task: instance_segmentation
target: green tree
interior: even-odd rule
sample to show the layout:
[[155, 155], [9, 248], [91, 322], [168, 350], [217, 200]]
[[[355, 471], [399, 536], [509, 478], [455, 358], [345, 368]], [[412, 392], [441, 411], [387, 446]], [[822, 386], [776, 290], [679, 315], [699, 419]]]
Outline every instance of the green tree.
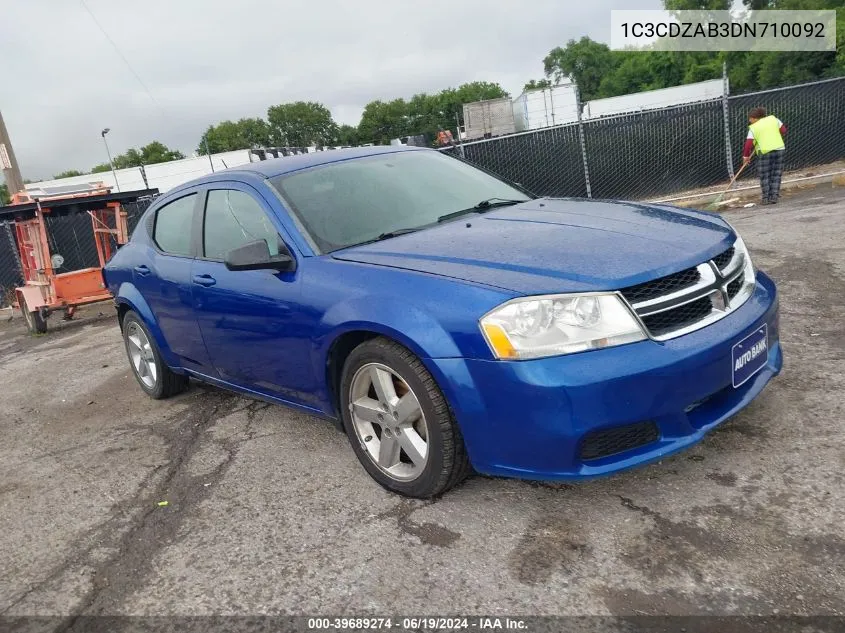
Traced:
[[359, 129], [355, 126], [345, 124], [339, 126], [336, 141], [337, 144], [343, 146], [357, 146], [361, 144]]
[[457, 89], [447, 88], [434, 97], [439, 101], [441, 117], [439, 124], [446, 129], [454, 126], [458, 114], [463, 118], [463, 105], [471, 102], [510, 97], [509, 93], [496, 83], [476, 81], [460, 85]]
[[[739, 93], [845, 75], [845, 0], [742, 0], [747, 7], [758, 9], [837, 9], [837, 52], [684, 52], [655, 50], [633, 51], [612, 51], [605, 45], [585, 37], [552, 50], [543, 61], [547, 77], [556, 82], [568, 76], [578, 84], [582, 101], [692, 83], [721, 77], [723, 62], [727, 64], [732, 93]], [[670, 11], [691, 9], [708, 11], [729, 9], [732, 3], [728, 0], [664, 0], [664, 7]]]
[[240, 129], [235, 122], [227, 120], [221, 122], [216, 125], [211, 125], [202, 136], [196, 150], [198, 154], [213, 153], [217, 153], [239, 149], [247, 149], [243, 147], [244, 141], [240, 133]]
[[463, 84], [455, 88], [447, 88], [434, 95], [416, 94], [409, 104], [411, 125], [414, 134], [422, 133], [429, 136], [434, 136], [440, 128], [456, 130], [458, 120], [463, 118], [463, 107], [466, 103], [509, 97], [508, 93], [498, 83], [477, 81]]
[[204, 155], [207, 151], [211, 153], [217, 153], [255, 147], [266, 147], [270, 145], [270, 133], [268, 123], [260, 118], [243, 118], [236, 122], [227, 120], [213, 126], [209, 126], [208, 130], [203, 134], [196, 152]]
[[746, 7], [753, 9], [768, 9], [787, 10], [828, 9], [836, 10], [836, 30], [837, 52], [746, 52], [728, 56], [728, 66], [732, 87], [741, 90], [763, 89], [824, 78], [845, 75], [845, 0], [743, 0]]
[[248, 147], [258, 146], [263, 147], [270, 145], [270, 131], [267, 122], [260, 118], [242, 118], [237, 123], [238, 127], [245, 142], [249, 144]]
[[[498, 83], [492, 82], [477, 81], [463, 84], [458, 87], [455, 91], [463, 103], [509, 97], [509, 93], [502, 88]], [[441, 92], [441, 95], [450, 91], [448, 89]]]
[[72, 170], [68, 170], [58, 173], [52, 177], [57, 180], [60, 179], [84, 175], [84, 173], [74, 169], [70, 169]]
[[332, 118], [330, 111], [321, 103], [299, 101], [294, 103], [276, 105], [269, 108], [267, 117], [270, 135], [273, 144], [280, 146], [303, 147], [314, 145], [330, 145], [337, 136], [338, 130], [337, 125]]
[[180, 151], [176, 150], [172, 150], [160, 142], [154, 141], [145, 146], [140, 149], [140, 156], [142, 164], [146, 165], [177, 160], [184, 159], [185, 155]]
[[545, 89], [552, 87], [552, 82], [548, 79], [542, 79], [538, 80], [532, 79], [523, 86], [523, 92], [534, 90]]
[[0, 206], [8, 205], [11, 200], [8, 189], [7, 185], [3, 182], [0, 186]]
[[[131, 148], [124, 153], [113, 157], [114, 169], [122, 169], [147, 165], [175, 160], [184, 159], [185, 157], [183, 153], [177, 150], [172, 150], [160, 142], [154, 141], [139, 149]], [[107, 163], [94, 166], [90, 173], [101, 173], [110, 171], [112, 166]]]
[[611, 51], [606, 44], [596, 42], [585, 36], [578, 41], [570, 40], [565, 47], [558, 47], [552, 50], [543, 61], [546, 75], [558, 83], [569, 77], [578, 85], [581, 99], [585, 101], [601, 96], [599, 88], [603, 79], [615, 72], [619, 65], [621, 60], [620, 56]]
[[510, 95], [497, 83], [479, 81], [463, 84], [455, 88], [447, 88], [435, 94], [418, 93], [408, 101], [400, 98], [389, 101], [376, 100], [366, 105], [358, 128], [361, 142], [388, 143], [391, 139], [420, 134], [433, 137], [440, 128], [455, 130], [458, 118], [462, 118], [463, 105], [470, 102], [506, 97]]
[[409, 104], [402, 98], [387, 102], [378, 100], [369, 103], [365, 106], [358, 129], [360, 139], [365, 143], [388, 144], [391, 139], [405, 136], [411, 133]]
[[730, 10], [732, 4], [731, 0], [664, 0], [663, 4], [666, 10], [672, 11], [685, 10], [704, 10], [708, 11], [725, 10]]
[[118, 155], [113, 158], [113, 162], [116, 169], [122, 169], [139, 166], [144, 163], [142, 161], [141, 151], [131, 148], [124, 154]]

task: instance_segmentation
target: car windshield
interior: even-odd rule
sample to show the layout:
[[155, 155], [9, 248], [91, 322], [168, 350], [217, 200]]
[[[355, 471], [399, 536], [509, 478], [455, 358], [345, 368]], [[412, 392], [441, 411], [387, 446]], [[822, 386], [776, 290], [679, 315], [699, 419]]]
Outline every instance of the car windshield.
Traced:
[[530, 200], [525, 193], [486, 173], [458, 160], [433, 151], [403, 151], [338, 162], [300, 172], [275, 177], [268, 180], [288, 203], [321, 252], [328, 252], [387, 237], [392, 233], [433, 225], [439, 221], [459, 216], [461, 211], [470, 209], [489, 199], [492, 204], [478, 208], [480, 212], [500, 202]]

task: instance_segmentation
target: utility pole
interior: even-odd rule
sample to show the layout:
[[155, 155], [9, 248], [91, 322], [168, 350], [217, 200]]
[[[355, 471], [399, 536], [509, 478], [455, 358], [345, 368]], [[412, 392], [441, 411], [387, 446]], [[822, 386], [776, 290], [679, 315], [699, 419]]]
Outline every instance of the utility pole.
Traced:
[[117, 177], [116, 172], [115, 166], [111, 156], [109, 147], [106, 139], [106, 135], [110, 132], [110, 128], [106, 128], [101, 131], [101, 135], [103, 139], [106, 149], [113, 177], [117, 191], [120, 192], [120, 188]]
[[461, 128], [459, 114], [456, 110], [455, 114], [457, 129], [459, 151], [461, 156], [461, 158], [465, 158], [465, 151], [463, 145], [463, 140], [461, 136]]
[[10, 196], [24, 189], [24, 184], [9, 136], [1, 112], [0, 115], [0, 164]]
[[203, 139], [206, 152], [209, 162], [212, 173], [216, 172], [215, 171], [213, 163], [209, 149], [207, 139], [207, 134]]
[[723, 62], [722, 72], [723, 78], [723, 93], [722, 97], [723, 113], [723, 123], [725, 136], [727, 169], [729, 177], [734, 178], [734, 171], [731, 144], [729, 106], [729, 82], [726, 62]]

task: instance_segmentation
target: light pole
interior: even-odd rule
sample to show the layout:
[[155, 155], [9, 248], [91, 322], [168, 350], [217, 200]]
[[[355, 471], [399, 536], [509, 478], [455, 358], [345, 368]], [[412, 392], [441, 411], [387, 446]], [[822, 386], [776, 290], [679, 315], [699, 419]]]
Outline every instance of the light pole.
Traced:
[[213, 173], [215, 172], [211, 156], [209, 151], [207, 139], [207, 134], [203, 139], [208, 159], [210, 164], [212, 174]]
[[115, 183], [115, 187], [119, 193], [120, 189], [114, 165], [106, 138], [106, 134], [110, 133], [110, 128], [106, 128], [101, 131], [101, 135], [103, 139], [106, 149], [109, 160], [109, 162]]

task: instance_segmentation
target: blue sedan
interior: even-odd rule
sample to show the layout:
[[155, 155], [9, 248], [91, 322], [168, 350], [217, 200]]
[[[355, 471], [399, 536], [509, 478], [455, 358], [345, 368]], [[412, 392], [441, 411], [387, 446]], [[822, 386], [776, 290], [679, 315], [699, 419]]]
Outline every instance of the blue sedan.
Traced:
[[755, 268], [744, 242], [728, 223], [716, 215], [658, 205], [609, 201], [539, 198], [470, 165], [429, 149], [369, 148], [316, 153], [247, 165], [201, 178], [170, 191], [149, 207], [130, 240], [107, 265], [103, 276], [115, 299], [130, 364], [141, 387], [152, 398], [165, 398], [186, 389], [188, 377], [332, 419], [346, 432], [361, 464], [379, 484], [400, 494], [425, 498], [444, 493], [472, 472], [545, 480], [569, 480], [604, 475], [661, 458], [701, 440], [705, 433], [749, 404], [782, 368], [776, 284]]

